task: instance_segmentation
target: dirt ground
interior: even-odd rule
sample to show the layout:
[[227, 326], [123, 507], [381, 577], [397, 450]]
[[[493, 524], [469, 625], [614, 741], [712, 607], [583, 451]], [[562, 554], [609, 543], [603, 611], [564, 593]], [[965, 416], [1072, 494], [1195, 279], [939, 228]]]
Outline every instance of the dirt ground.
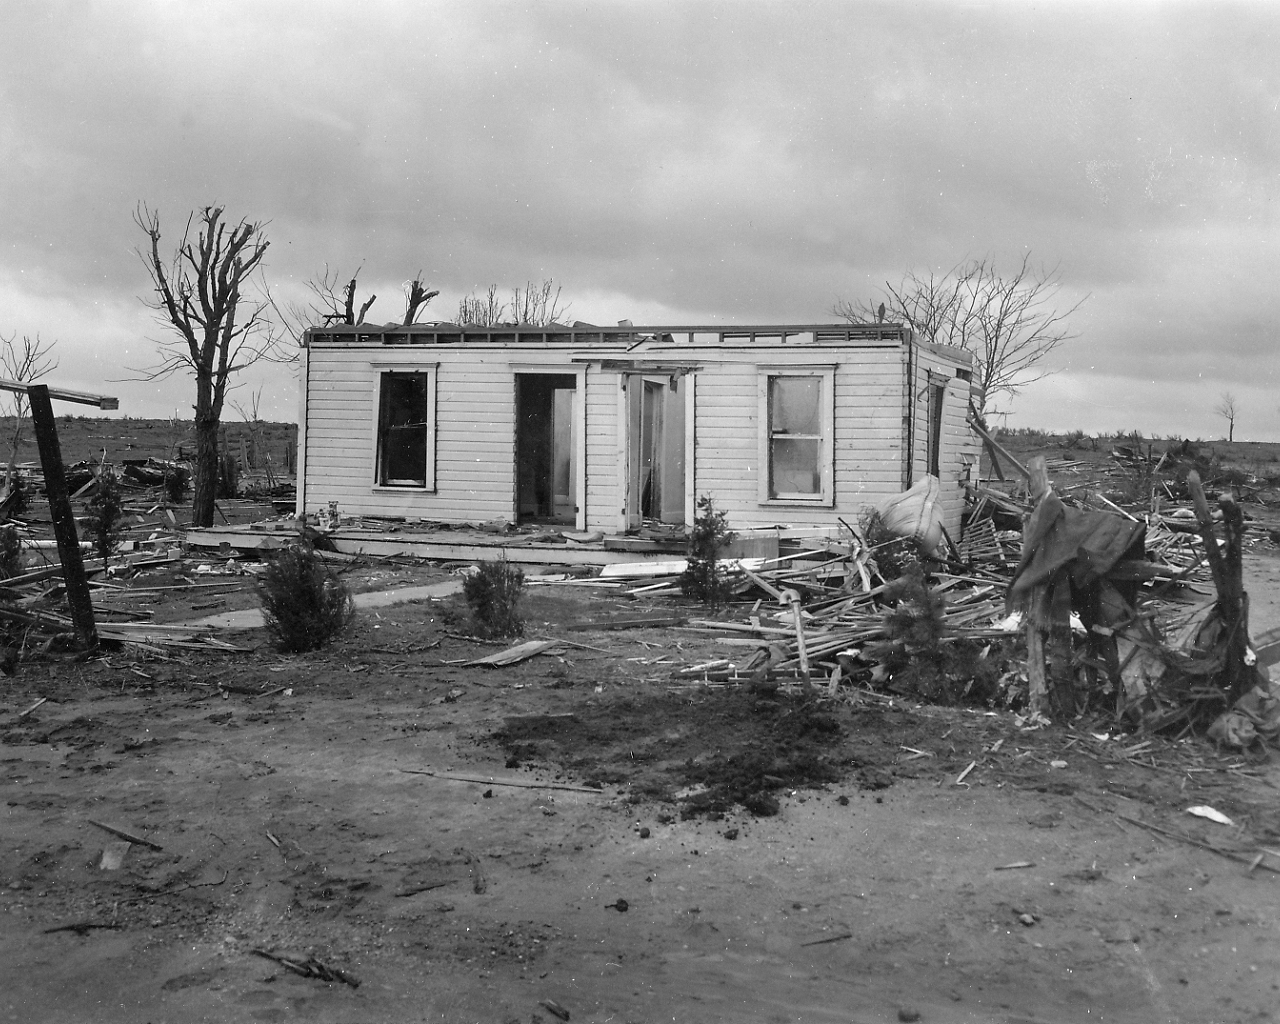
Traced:
[[[1010, 712], [922, 707], [872, 695], [837, 702], [672, 681], [672, 667], [726, 654], [704, 635], [671, 627], [611, 630], [586, 624], [673, 611], [578, 587], [530, 589], [527, 632], [572, 640], [571, 652], [494, 670], [457, 664], [495, 649], [463, 638], [457, 599], [409, 603], [363, 612], [350, 636], [324, 655], [277, 656], [259, 632], [222, 633], [247, 653], [189, 651], [36, 661], [3, 682], [0, 723], [0, 1018], [17, 1021], [676, 1022], [1249, 1022], [1274, 1019], [1280, 996], [1276, 855], [1249, 871], [1259, 847], [1280, 848], [1277, 772], [1270, 759], [1222, 754], [1199, 742], [1099, 737], [1104, 726], [1024, 731]], [[158, 619], [179, 620], [254, 603], [248, 580], [193, 559], [131, 581]], [[1249, 556], [1255, 628], [1280, 622], [1280, 561]], [[385, 589], [439, 580], [443, 571], [378, 564], [346, 571], [355, 589]], [[1232, 817], [1229, 827], [1185, 813], [1203, 803]], [[93, 823], [119, 828], [154, 845], [129, 844]], [[185, 581], [222, 586], [162, 592]]]

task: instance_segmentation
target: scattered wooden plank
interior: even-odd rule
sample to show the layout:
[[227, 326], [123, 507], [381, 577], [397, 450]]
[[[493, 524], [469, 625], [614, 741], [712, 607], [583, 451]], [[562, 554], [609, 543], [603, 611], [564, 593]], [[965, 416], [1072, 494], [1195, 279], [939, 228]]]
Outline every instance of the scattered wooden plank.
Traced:
[[506, 779], [441, 772], [424, 769], [399, 769], [403, 773], [425, 775], [451, 781], [473, 783], [494, 786], [533, 789], [546, 789], [603, 795], [604, 789], [562, 783], [540, 782], [506, 778]]
[[504, 667], [528, 660], [557, 646], [559, 642], [554, 640], [530, 640], [484, 657], [464, 662], [465, 666]]
[[145, 839], [123, 830], [91, 819], [86, 819], [88, 823], [132, 844], [143, 846], [156, 851], [163, 851], [163, 847], [149, 840]]

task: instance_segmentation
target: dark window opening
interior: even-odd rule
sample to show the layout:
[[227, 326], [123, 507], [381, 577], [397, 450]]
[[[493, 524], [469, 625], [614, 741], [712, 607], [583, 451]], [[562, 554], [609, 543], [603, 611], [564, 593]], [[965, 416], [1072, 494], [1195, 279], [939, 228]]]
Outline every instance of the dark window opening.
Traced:
[[517, 416], [515, 446], [517, 519], [522, 522], [535, 521], [560, 524], [576, 523], [578, 506], [576, 467], [575, 393], [577, 385], [577, 375], [524, 373], [516, 375], [516, 402]]
[[927, 446], [927, 457], [928, 473], [940, 478], [940, 455], [942, 444], [943, 408], [946, 389], [945, 384], [930, 384], [928, 391], [928, 402], [927, 413], [928, 423]]
[[386, 486], [426, 487], [427, 483], [427, 468], [429, 424], [429, 375], [425, 373], [384, 373], [381, 379], [378, 442], [378, 484]]

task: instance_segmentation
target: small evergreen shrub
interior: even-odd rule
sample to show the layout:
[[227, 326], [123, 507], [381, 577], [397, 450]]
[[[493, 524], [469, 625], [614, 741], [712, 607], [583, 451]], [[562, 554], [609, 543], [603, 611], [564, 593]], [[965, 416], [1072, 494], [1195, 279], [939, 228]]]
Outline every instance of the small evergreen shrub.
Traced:
[[947, 639], [949, 632], [945, 618], [947, 603], [944, 595], [930, 588], [919, 565], [913, 565], [885, 589], [884, 599], [893, 606], [884, 617], [885, 633], [888, 638], [886, 660], [892, 679], [892, 690], [915, 694], [931, 701], [952, 704], [987, 704], [998, 695], [1001, 657], [971, 642]]
[[274, 557], [258, 580], [257, 587], [268, 635], [278, 650], [288, 653], [300, 653], [322, 648], [341, 635], [349, 626], [354, 616], [354, 602], [347, 586], [332, 574], [310, 546], [301, 544], [282, 551]]
[[523, 634], [524, 623], [519, 611], [519, 603], [524, 587], [524, 573], [503, 558], [496, 561], [483, 562], [478, 565], [476, 571], [464, 578], [463, 595], [480, 632], [490, 637], [516, 637]]
[[120, 538], [123, 524], [124, 507], [119, 485], [113, 469], [109, 466], [103, 465], [97, 475], [97, 490], [88, 505], [88, 513], [84, 521], [89, 538], [98, 554], [107, 564]]
[[698, 511], [691, 531], [687, 565], [679, 580], [681, 591], [686, 597], [701, 601], [715, 608], [729, 595], [730, 587], [728, 576], [720, 565], [720, 557], [722, 550], [734, 541], [736, 534], [728, 529], [726, 513], [715, 509], [711, 496], [702, 496], [697, 503]]

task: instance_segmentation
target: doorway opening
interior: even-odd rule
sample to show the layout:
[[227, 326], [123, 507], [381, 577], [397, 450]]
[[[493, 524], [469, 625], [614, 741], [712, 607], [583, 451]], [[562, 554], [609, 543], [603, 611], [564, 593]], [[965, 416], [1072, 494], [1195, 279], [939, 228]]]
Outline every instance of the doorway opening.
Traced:
[[574, 525], [578, 517], [577, 472], [576, 462], [578, 405], [577, 378], [575, 374], [517, 373], [516, 378], [516, 433], [515, 440], [517, 521]]
[[628, 528], [638, 527], [646, 520], [682, 526], [687, 522], [686, 495], [686, 431], [685, 396], [680, 389], [680, 379], [676, 377], [628, 374], [625, 381], [628, 413], [627, 434], [628, 485], [627, 489], [626, 514]]

